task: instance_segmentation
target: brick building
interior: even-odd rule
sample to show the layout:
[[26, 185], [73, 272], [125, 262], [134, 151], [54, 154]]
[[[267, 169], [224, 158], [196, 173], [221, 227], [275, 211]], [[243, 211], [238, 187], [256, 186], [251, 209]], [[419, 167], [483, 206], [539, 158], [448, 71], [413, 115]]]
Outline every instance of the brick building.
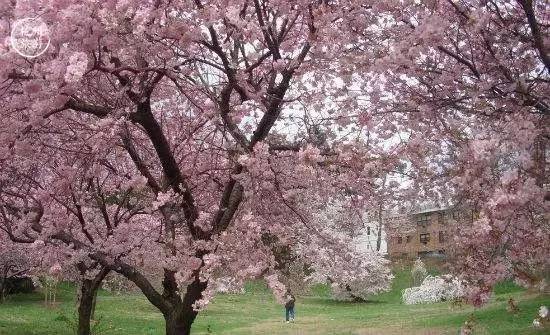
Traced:
[[466, 213], [450, 208], [433, 208], [411, 213], [407, 215], [393, 218], [401, 221], [401, 226], [397, 233], [393, 233], [387, 242], [388, 254], [390, 257], [411, 258], [426, 256], [443, 256], [449, 252], [449, 235], [453, 224], [466, 218]]

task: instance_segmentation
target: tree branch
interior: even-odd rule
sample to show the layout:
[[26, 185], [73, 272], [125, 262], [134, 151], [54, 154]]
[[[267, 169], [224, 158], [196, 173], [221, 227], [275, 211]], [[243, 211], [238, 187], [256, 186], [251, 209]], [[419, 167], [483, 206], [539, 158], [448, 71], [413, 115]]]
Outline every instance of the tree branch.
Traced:
[[541, 58], [548, 72], [550, 73], [550, 57], [548, 54], [544, 44], [544, 39], [541, 33], [540, 28], [535, 15], [532, 4], [532, 0], [518, 0], [524, 11], [528, 21], [533, 38], [533, 42], [535, 47], [538, 51]]

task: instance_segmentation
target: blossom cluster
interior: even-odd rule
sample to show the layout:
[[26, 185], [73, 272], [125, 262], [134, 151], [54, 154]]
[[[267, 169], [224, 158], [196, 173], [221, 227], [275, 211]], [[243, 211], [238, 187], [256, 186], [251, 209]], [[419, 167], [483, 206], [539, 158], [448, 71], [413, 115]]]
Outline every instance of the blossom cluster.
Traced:
[[404, 303], [410, 305], [410, 304], [431, 303], [451, 300], [463, 297], [465, 294], [465, 288], [463, 284], [460, 280], [449, 275], [444, 275], [442, 276], [427, 276], [420, 286], [408, 288], [403, 291], [402, 299]]

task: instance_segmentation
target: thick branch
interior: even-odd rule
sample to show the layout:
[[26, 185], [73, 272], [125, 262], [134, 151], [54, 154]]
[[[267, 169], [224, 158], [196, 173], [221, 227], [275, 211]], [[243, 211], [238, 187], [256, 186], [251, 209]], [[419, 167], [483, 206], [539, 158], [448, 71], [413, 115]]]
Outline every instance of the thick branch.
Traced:
[[[218, 234], [225, 230], [228, 227], [242, 200], [244, 187], [234, 179], [232, 177], [226, 185], [220, 201], [218, 212], [214, 218], [212, 225], [212, 234]], [[242, 165], [238, 164], [232, 172], [232, 175], [238, 174], [243, 171]]]
[[[139, 287], [148, 300], [162, 312], [164, 313], [170, 312], [174, 307], [162, 297], [151, 284], [146, 277], [139, 272], [132, 266], [118, 259], [109, 262], [110, 257], [106, 253], [99, 251], [91, 251], [88, 256], [93, 260], [96, 261], [106, 268], [111, 269], [121, 274]], [[80, 241], [63, 232], [62, 232], [51, 236], [51, 237], [60, 241], [68, 245], [72, 244], [75, 249], [80, 250], [90, 250], [89, 247]]]
[[245, 136], [242, 133], [236, 124], [231, 120], [230, 114], [230, 98], [232, 89], [232, 85], [230, 84], [224, 88], [221, 93], [221, 99], [219, 105], [221, 117], [224, 125], [235, 140], [240, 144], [243, 149], [248, 150], [249, 146], [249, 142]]
[[131, 120], [139, 124], [144, 128], [156, 151], [168, 183], [175, 192], [182, 195], [183, 199], [182, 205], [186, 219], [188, 227], [193, 236], [197, 236], [198, 232], [194, 225], [195, 220], [198, 216], [198, 212], [195, 206], [194, 199], [171, 150], [169, 143], [161, 127], [155, 118], [151, 110], [150, 101], [148, 97], [145, 101], [140, 103], [137, 107], [137, 111], [131, 115]]
[[151, 173], [148, 168], [139, 155], [132, 141], [131, 136], [128, 129], [126, 128], [123, 133], [121, 137], [123, 142], [124, 147], [130, 156], [136, 167], [140, 172], [147, 180], [147, 183], [156, 194], [161, 191], [160, 187], [154, 177]]
[[100, 118], [104, 118], [108, 116], [112, 109], [106, 107], [94, 105], [85, 102], [73, 97], [71, 97], [61, 109], [53, 111], [45, 115], [44, 118], [46, 118], [53, 114], [63, 110], [70, 109], [99, 117]]
[[518, 0], [524, 11], [526, 15], [530, 28], [533, 38], [534, 45], [538, 51], [541, 58], [548, 72], [550, 73], [550, 57], [548, 54], [544, 44], [544, 39], [540, 30], [540, 28], [535, 15], [532, 4], [532, 0]]

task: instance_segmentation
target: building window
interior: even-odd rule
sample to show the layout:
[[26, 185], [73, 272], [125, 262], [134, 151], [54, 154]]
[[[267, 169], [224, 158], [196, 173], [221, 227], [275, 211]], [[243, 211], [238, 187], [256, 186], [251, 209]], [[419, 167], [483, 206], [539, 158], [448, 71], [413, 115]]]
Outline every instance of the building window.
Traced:
[[406, 236], [406, 243], [409, 243], [411, 239], [411, 236]]
[[427, 244], [430, 240], [430, 233], [423, 233], [425, 234], [420, 234], [420, 243]]
[[444, 231], [440, 231], [439, 234], [439, 243], [444, 243], [445, 241], [445, 233]]
[[402, 237], [400, 236], [398, 237], [397, 238], [397, 242], [398, 244], [402, 244]]
[[443, 212], [440, 212], [438, 215], [438, 223], [441, 225], [445, 224], [445, 216]]
[[371, 235], [370, 234], [371, 231], [369, 226], [367, 226], [367, 235]]
[[430, 216], [423, 214], [425, 215], [420, 215], [417, 219], [417, 224], [423, 227], [426, 227], [429, 223]]

